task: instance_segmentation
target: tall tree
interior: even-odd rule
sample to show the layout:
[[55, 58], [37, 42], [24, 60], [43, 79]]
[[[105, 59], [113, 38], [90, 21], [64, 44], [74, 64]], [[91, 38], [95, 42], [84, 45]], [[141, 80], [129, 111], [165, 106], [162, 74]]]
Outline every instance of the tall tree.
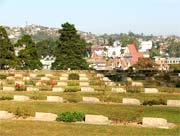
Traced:
[[31, 37], [32, 36], [26, 35], [25, 35], [20, 39], [18, 40], [16, 45], [18, 46], [22, 46], [24, 45], [25, 47], [26, 48], [20, 51], [18, 56], [19, 60], [21, 63], [21, 69], [29, 70], [40, 69], [42, 68], [42, 65], [39, 59], [37, 51], [36, 45], [33, 41]]
[[87, 45], [84, 39], [81, 38], [80, 35], [77, 34], [77, 31], [73, 24], [66, 23], [62, 25], [62, 29], [59, 30], [60, 37], [59, 38], [59, 43], [56, 50], [56, 61], [53, 63], [52, 68], [53, 69], [63, 69], [65, 70], [69, 68], [74, 69], [72, 70], [88, 69], [88, 66], [85, 59], [82, 57], [84, 57], [83, 55]]
[[0, 27], [0, 69], [9, 69], [14, 68], [12, 69], [16, 68], [17, 64], [16, 55], [15, 57], [14, 47], [11, 43], [8, 37], [6, 30], [1, 26]]

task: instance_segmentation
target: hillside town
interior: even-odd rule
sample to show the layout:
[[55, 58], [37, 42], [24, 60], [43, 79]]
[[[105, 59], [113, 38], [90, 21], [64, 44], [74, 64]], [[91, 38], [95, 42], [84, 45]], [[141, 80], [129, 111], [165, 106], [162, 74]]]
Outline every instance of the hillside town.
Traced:
[[[84, 38], [86, 42], [90, 44], [90, 53], [88, 53], [87, 58], [90, 67], [95, 69], [98, 70], [112, 70], [117, 69], [122, 70], [126, 70], [131, 67], [138, 62], [139, 58], [151, 58], [155, 63], [159, 65], [158, 69], [161, 70], [169, 70], [169, 68], [171, 64], [180, 64], [180, 57], [178, 56], [173, 56], [168, 53], [168, 48], [170, 43], [169, 43], [167, 39], [174, 39], [175, 42], [180, 42], [180, 37], [174, 36], [153, 36], [147, 40], [146, 41], [144, 37], [137, 38], [138, 44], [138, 46], [133, 43], [131, 44], [123, 45], [123, 43], [119, 40], [114, 40], [111, 46], [108, 42], [109, 38], [103, 38], [103, 36], [98, 36], [94, 34], [80, 31], [78, 31], [78, 35], [79, 33], [83, 39]], [[7, 31], [10, 40], [13, 42], [17, 41], [24, 34], [28, 34], [33, 36], [35, 40], [42, 40], [48, 38], [56, 39], [57, 41], [58, 33], [58, 28], [53, 28], [36, 25], [26, 25], [28, 26], [18, 27], [5, 27]], [[51, 69], [51, 64], [55, 61], [55, 57], [53, 57], [53, 54], [50, 54], [46, 56], [42, 56], [41, 62], [43, 63], [43, 69]], [[25, 48], [26, 47], [15, 47], [15, 53], [17, 56], [19, 51]], [[152, 50], [154, 49], [158, 49], [157, 54], [153, 55], [152, 54]], [[35, 35], [42, 35], [40, 39]]]

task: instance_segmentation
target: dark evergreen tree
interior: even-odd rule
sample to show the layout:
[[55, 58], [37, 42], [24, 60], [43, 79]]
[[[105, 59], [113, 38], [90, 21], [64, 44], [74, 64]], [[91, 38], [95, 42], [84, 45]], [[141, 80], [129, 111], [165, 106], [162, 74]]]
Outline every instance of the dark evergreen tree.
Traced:
[[33, 41], [31, 37], [32, 36], [26, 35], [25, 34], [22, 38], [17, 41], [16, 46], [25, 46], [25, 49], [24, 49], [20, 51], [18, 56], [19, 60], [21, 63], [21, 69], [28, 70], [41, 69], [42, 67], [42, 65], [39, 59], [37, 51], [36, 45]]
[[77, 34], [77, 30], [75, 29], [74, 25], [67, 23], [66, 23], [62, 25], [62, 29], [59, 30], [60, 37], [59, 38], [59, 43], [56, 50], [56, 61], [53, 63], [52, 68], [53, 69], [62, 69], [66, 70], [69, 68], [73, 69], [74, 70], [88, 69], [88, 66], [85, 59], [83, 59], [83, 55], [87, 45], [84, 39], [81, 38], [80, 35]]
[[15, 69], [17, 66], [17, 61], [14, 50], [14, 46], [11, 43], [8, 37], [6, 30], [1, 26], [0, 27], [0, 69], [5, 69], [3, 70], [10, 69]]

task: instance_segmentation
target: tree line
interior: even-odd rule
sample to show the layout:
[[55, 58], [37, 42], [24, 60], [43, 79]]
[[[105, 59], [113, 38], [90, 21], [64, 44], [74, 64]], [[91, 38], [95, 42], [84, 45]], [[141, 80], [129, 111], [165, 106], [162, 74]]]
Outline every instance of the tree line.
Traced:
[[[41, 41], [37, 43], [36, 43], [32, 40], [32, 36], [28, 35], [24, 35], [14, 44], [12, 44], [5, 29], [1, 25], [0, 28], [0, 69], [6, 70], [10, 69], [23, 70], [33, 70], [38, 69], [38, 70], [42, 69], [42, 65], [40, 61], [41, 57], [44, 56], [50, 55], [51, 56], [55, 56], [56, 58], [55, 62], [53, 63], [52, 68], [54, 70], [59, 70], [61, 69], [66, 70], [70, 68], [74, 70], [88, 69], [88, 64], [87, 64], [85, 59], [84, 58], [84, 52], [86, 51], [87, 45], [86, 41], [80, 37], [74, 25], [67, 22], [68, 23], [62, 24], [62, 28], [59, 31], [59, 38], [57, 41], [46, 39], [48, 40]], [[18, 53], [18, 55], [15, 54], [15, 48], [16, 48], [16, 50], [21, 48], [21, 49]]]

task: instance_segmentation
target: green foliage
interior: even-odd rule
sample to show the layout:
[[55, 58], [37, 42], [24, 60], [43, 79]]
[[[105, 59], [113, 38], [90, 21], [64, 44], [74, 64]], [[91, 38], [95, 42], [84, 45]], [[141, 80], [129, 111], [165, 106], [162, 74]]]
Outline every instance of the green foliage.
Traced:
[[25, 81], [25, 85], [30, 85], [34, 86], [35, 84], [33, 80], [28, 80], [30, 81]]
[[7, 75], [4, 74], [0, 74], [0, 79], [6, 79]]
[[78, 88], [67, 88], [66, 87], [65, 92], [79, 92], [81, 90]]
[[12, 97], [4, 96], [0, 96], [0, 100], [12, 100], [13, 98]]
[[52, 68], [53, 69], [58, 69], [56, 70], [62, 69], [66, 70], [69, 68], [71, 68], [73, 70], [88, 69], [88, 66], [85, 59], [84, 60], [83, 55], [86, 49], [87, 44], [86, 43], [84, 39], [80, 38], [80, 35], [77, 34], [77, 30], [75, 29], [74, 25], [67, 23], [66, 23], [62, 25], [62, 29], [59, 30], [60, 35], [59, 40], [59, 44], [57, 47], [55, 55], [56, 57], [56, 61], [53, 63]]
[[132, 93], [139, 93], [144, 91], [144, 88], [142, 87], [136, 87], [128, 86], [127, 88], [127, 92]]
[[42, 65], [39, 59], [37, 52], [36, 44], [33, 41], [31, 37], [32, 36], [26, 35], [25, 34], [22, 38], [17, 41], [16, 46], [21, 46], [25, 45], [26, 46], [25, 49], [20, 51], [18, 57], [19, 60], [21, 64], [21, 69], [25, 70], [29, 70], [40, 69], [42, 68]]
[[51, 40], [44, 40], [39, 42], [38, 41], [36, 48], [37, 46], [37, 51], [39, 58], [43, 56], [44, 56], [44, 57], [49, 55], [50, 56], [55, 55], [55, 50], [57, 46], [57, 43], [55, 41]]
[[14, 114], [19, 117], [27, 118], [25, 117], [30, 116], [30, 109], [25, 108], [17, 107], [15, 110]]
[[148, 106], [157, 105], [166, 105], [166, 101], [162, 99], [158, 99], [160, 100], [145, 100], [143, 103], [143, 105], [150, 105]]
[[139, 58], [138, 63], [137, 63], [134, 65], [132, 66], [134, 67], [138, 70], [156, 70], [158, 65], [150, 58]]
[[170, 55], [170, 57], [180, 57], [180, 42], [178, 42], [174, 39], [173, 39], [169, 41], [168, 51]]
[[85, 117], [85, 114], [80, 112], [65, 112], [60, 114], [59, 114], [56, 120], [58, 121], [69, 122], [84, 121]]
[[70, 75], [69, 73], [69, 80], [79, 80], [79, 74], [75, 73], [71, 73]]
[[6, 30], [1, 26], [0, 27], [0, 69], [13, 69], [17, 67], [18, 66], [18, 62], [15, 55], [14, 51], [14, 47], [11, 43], [8, 37]]

